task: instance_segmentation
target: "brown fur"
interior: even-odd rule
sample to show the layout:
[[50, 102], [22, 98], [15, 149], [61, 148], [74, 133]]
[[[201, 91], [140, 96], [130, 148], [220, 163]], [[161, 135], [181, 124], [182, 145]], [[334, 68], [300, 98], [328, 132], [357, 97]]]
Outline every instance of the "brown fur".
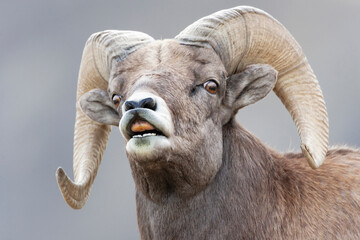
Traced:
[[[165, 152], [158, 152], [155, 158], [148, 161], [140, 161], [132, 156], [129, 159], [136, 185], [136, 191], [138, 222], [142, 239], [356, 239], [360, 238], [360, 151], [348, 148], [332, 149], [328, 152], [324, 165], [317, 170], [312, 170], [307, 164], [302, 154], [291, 153], [281, 154], [267, 147], [263, 143], [240, 126], [233, 118], [238, 109], [231, 108], [247, 94], [238, 85], [248, 74], [228, 78], [220, 59], [212, 50], [180, 45], [171, 39], [152, 43], [138, 50], [117, 66], [109, 83], [109, 97], [115, 93], [121, 95], [124, 102], [136, 90], [145, 89], [163, 98], [170, 109], [175, 129], [172, 148]], [[219, 93], [211, 96], [200, 85], [212, 77], [219, 81]], [[256, 101], [265, 96], [270, 86], [258, 86], [251, 89], [259, 96]], [[268, 80], [274, 79], [277, 75], [272, 74], [259, 77]], [[246, 105], [253, 103], [245, 101]]]
[[215, 178], [207, 188], [191, 199], [185, 200], [172, 196], [164, 204], [157, 204], [147, 199], [141, 192], [137, 190], [137, 205], [139, 226], [143, 239], [357, 239], [360, 235], [360, 188], [359, 184], [360, 180], [360, 151], [348, 149], [334, 149], [330, 150], [324, 165], [318, 170], [313, 170], [309, 167], [301, 154], [279, 154], [264, 146], [261, 142], [238, 125], [234, 120], [224, 127], [224, 144], [223, 163]]

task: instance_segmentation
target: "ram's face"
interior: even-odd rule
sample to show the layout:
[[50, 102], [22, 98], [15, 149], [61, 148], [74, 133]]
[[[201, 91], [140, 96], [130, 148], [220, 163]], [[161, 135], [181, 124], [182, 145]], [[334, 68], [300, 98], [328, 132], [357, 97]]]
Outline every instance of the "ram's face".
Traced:
[[115, 61], [111, 69], [111, 75], [108, 86], [108, 91], [97, 89], [89, 91], [80, 98], [81, 109], [92, 119], [103, 124], [118, 126], [126, 141], [126, 151], [136, 180], [138, 186], [145, 186], [144, 192], [148, 191], [146, 185], [150, 182], [154, 183], [156, 189], [161, 189], [159, 181], [166, 184], [165, 188], [175, 188], [178, 193], [191, 195], [201, 190], [208, 185], [215, 176], [222, 164], [223, 142], [223, 127], [240, 108], [255, 102], [264, 97], [274, 86], [276, 79], [276, 71], [268, 65], [251, 65], [247, 67], [240, 73], [227, 76], [224, 66], [217, 54], [210, 48], [180, 45], [176, 40], [164, 40], [151, 43], [137, 50], [119, 62]]
[[183, 46], [174, 41], [160, 41], [149, 45], [133, 53], [116, 67], [109, 85], [109, 98], [114, 100], [118, 111], [122, 116], [119, 126], [120, 130], [126, 141], [126, 151], [131, 162], [136, 162], [137, 165], [149, 166], [153, 168], [166, 167], [176, 168], [190, 184], [196, 184], [206, 182], [213, 178], [221, 163], [222, 147], [222, 131], [221, 106], [225, 91], [225, 79], [226, 73], [220, 60], [213, 51], [206, 49], [200, 49], [193, 47]]
[[[113, 63], [107, 92], [99, 89], [92, 90], [83, 95], [80, 100], [81, 109], [92, 119], [103, 124], [119, 126], [120, 130], [126, 141], [126, 150], [136, 181], [151, 182], [156, 178], [185, 194], [192, 194], [201, 190], [208, 185], [215, 176], [221, 166], [223, 149], [223, 126], [235, 114], [238, 109], [255, 102], [264, 97], [274, 86], [276, 79], [276, 71], [268, 65], [251, 65], [238, 74], [227, 76], [224, 66], [217, 54], [212, 49], [181, 45], [176, 40], [166, 40], [152, 42], [131, 54], [124, 60]], [[137, 183], [142, 186], [147, 184]], [[159, 188], [157, 183], [155, 188]]]

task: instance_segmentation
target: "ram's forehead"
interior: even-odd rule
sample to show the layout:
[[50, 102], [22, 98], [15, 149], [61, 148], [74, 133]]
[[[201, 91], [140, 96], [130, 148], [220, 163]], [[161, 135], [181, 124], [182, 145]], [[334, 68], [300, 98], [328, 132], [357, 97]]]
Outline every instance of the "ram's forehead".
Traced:
[[187, 74], [188, 70], [194, 69], [200, 66], [203, 68], [216, 69], [223, 71], [221, 60], [212, 49], [194, 47], [182, 45], [175, 40], [170, 39], [168, 40], [157, 40], [143, 47], [130, 55], [116, 67], [116, 75], [125, 74], [133, 77], [139, 74], [144, 74], [166, 68], [167, 70], [171, 70], [180, 74]]

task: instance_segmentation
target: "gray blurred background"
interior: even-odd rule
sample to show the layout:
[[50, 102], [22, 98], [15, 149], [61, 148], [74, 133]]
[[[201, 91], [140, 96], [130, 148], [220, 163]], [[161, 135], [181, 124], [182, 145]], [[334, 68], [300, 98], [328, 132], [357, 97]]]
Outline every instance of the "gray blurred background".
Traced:
[[[300, 1], [238, 0], [167, 1], [163, 0], [149, 1], [130, 0], [104, 1], [82, 0], [72, 2], [43, 0], [15, 1], [2, 0], [0, 4], [0, 197], [0, 239], [139, 239], [136, 217], [134, 186], [124, 148], [124, 142], [118, 130], [114, 127], [88, 202], [82, 210], [73, 210], [64, 201], [56, 183], [55, 174], [57, 167], [62, 166], [72, 177], [72, 149], [77, 75], [84, 43], [92, 33], [107, 29], [132, 30], [142, 31], [158, 39], [173, 37], [193, 21], [219, 10], [239, 5], [252, 5], [267, 11], [285, 25], [301, 45], [319, 79], [327, 104], [330, 122], [330, 145], [343, 144], [360, 147], [360, 39], [360, 0], [304, 0]], [[272, 92], [266, 99], [239, 112], [238, 117], [242, 124], [266, 143], [279, 151], [299, 150], [299, 137], [289, 115]]]

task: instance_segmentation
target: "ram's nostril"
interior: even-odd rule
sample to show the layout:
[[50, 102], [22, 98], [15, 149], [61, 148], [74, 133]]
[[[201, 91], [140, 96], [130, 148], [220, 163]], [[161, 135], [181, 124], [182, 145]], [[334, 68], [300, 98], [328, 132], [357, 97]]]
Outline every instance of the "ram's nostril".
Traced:
[[123, 104], [125, 104], [125, 111], [126, 111], [137, 108], [139, 107], [139, 103], [135, 101], [127, 101]]
[[144, 98], [146, 99], [142, 99], [139, 103], [139, 106], [142, 108], [147, 108], [152, 110], [156, 110], [156, 103], [155, 99], [151, 98]]

